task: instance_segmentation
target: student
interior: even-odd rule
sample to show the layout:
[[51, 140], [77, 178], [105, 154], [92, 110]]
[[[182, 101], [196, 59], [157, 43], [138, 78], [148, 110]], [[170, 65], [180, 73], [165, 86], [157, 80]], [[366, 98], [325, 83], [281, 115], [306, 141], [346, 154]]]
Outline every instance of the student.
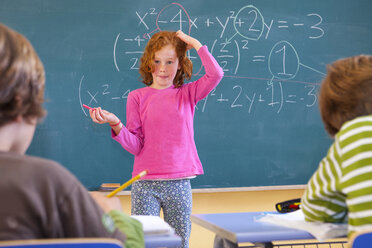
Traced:
[[[342, 222], [348, 219], [349, 237], [354, 232], [371, 229], [372, 225], [372, 98], [372, 56], [362, 55], [338, 60], [328, 67], [328, 72], [322, 83], [319, 95], [319, 103], [320, 111], [326, 130], [335, 140], [330, 148], [326, 157], [321, 161], [318, 169], [308, 183], [303, 196], [301, 206], [307, 221], [330, 222]], [[234, 248], [239, 246], [217, 235], [214, 244], [214, 248]]]
[[77, 179], [63, 167], [56, 162], [40, 158], [24, 155], [32, 140], [37, 122], [44, 117], [45, 111], [42, 105], [44, 100], [44, 83], [45, 77], [43, 65], [30, 43], [25, 37], [0, 23], [0, 200], [0, 240], [10, 240], [54, 238], [93, 237], [112, 237], [120, 240], [128, 247], [144, 247], [143, 234], [141, 224], [121, 212], [120, 200], [116, 198], [109, 199], [98, 193], [93, 194], [95, 201]]
[[[144, 170], [149, 170], [148, 174], [141, 180], [134, 183], [132, 187], [132, 215], [159, 215], [162, 207], [165, 219], [175, 230], [176, 234], [182, 237], [183, 247], [188, 247], [188, 242], [191, 229], [190, 217], [192, 205], [192, 199], [190, 179], [203, 173], [202, 165], [198, 156], [194, 139], [193, 118], [196, 104], [210, 93], [218, 84], [224, 75], [222, 69], [208, 51], [207, 47], [202, 45], [198, 40], [187, 35], [180, 31], [176, 32], [162, 31], [153, 35], [149, 41], [141, 59], [140, 72], [144, 84], [149, 86], [132, 91], [128, 96], [127, 103], [127, 126], [123, 125], [117, 116], [99, 108], [90, 111], [91, 119], [98, 124], [109, 123], [112, 128], [112, 137], [121, 144], [123, 148], [135, 155], [133, 176]], [[184, 79], [192, 76], [192, 64], [186, 55], [186, 50], [194, 47], [200, 57], [206, 74], [194, 82], [184, 84]]]
[[334, 142], [330, 148], [325, 158], [320, 162], [319, 167], [309, 181], [302, 199], [302, 208], [306, 221], [337, 222], [348, 221], [348, 230], [349, 236], [354, 232], [372, 228], [372, 98], [372, 56], [362, 55], [336, 61], [328, 67], [328, 73], [323, 82], [320, 90], [319, 99], [320, 112], [327, 132], [334, 138]]

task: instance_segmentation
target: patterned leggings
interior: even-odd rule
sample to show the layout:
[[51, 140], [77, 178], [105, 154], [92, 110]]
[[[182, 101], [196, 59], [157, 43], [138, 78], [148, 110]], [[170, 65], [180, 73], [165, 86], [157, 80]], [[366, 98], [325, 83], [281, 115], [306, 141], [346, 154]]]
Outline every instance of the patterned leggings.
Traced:
[[131, 196], [131, 215], [152, 215], [159, 216], [161, 207], [163, 209], [164, 219], [167, 223], [175, 229], [175, 233], [182, 238], [182, 248], [189, 248], [189, 240], [191, 229], [191, 222], [190, 217], [192, 209], [192, 197], [190, 179], [183, 179], [179, 180], [147, 180], [137, 181], [132, 185]]

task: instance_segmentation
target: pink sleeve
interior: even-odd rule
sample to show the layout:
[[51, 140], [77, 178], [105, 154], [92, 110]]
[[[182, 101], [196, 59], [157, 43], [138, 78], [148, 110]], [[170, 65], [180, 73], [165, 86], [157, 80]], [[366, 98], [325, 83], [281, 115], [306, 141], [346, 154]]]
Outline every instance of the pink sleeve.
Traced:
[[117, 136], [111, 129], [111, 134], [113, 139], [120, 143], [124, 149], [131, 153], [135, 155], [139, 154], [141, 150], [143, 145], [142, 124], [140, 119], [139, 110], [139, 104], [135, 97], [130, 93], [127, 99], [127, 125], [123, 126], [119, 134]]
[[188, 84], [189, 89], [191, 96], [193, 96], [195, 105], [199, 101], [206, 97], [219, 83], [222, 79], [224, 75], [222, 68], [220, 67], [218, 63], [214, 58], [209, 52], [207, 46], [204, 45], [197, 51], [205, 70], [205, 74], [199, 79], [194, 82]]

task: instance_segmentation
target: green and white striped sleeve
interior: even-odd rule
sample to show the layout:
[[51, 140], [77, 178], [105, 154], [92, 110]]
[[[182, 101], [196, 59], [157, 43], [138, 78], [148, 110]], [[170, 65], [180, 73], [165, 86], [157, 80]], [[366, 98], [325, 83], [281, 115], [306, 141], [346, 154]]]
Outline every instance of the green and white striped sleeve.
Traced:
[[339, 134], [339, 140], [343, 162], [342, 165], [342, 170], [343, 174], [340, 183], [341, 190], [346, 196], [346, 201], [349, 212], [348, 217], [349, 221], [349, 234], [355, 231], [359, 231], [365, 229], [372, 228], [372, 145], [372, 116], [367, 116], [358, 118], [357, 118], [345, 124]]
[[310, 221], [329, 222], [341, 222], [344, 220], [347, 210], [345, 200], [345, 196], [339, 193], [338, 186], [340, 180], [341, 174], [339, 163], [340, 158], [338, 154], [337, 144], [335, 142], [331, 147], [326, 157], [320, 162], [318, 170], [313, 175], [309, 181], [302, 199], [302, 208], [306, 220]]
[[308, 184], [302, 199], [302, 207], [307, 221], [341, 222], [347, 214], [349, 226], [349, 234], [355, 231], [372, 228], [372, 126], [372, 116], [366, 116], [357, 118], [349, 122], [345, 123], [338, 134], [326, 157], [321, 162], [318, 169], [311, 178]]

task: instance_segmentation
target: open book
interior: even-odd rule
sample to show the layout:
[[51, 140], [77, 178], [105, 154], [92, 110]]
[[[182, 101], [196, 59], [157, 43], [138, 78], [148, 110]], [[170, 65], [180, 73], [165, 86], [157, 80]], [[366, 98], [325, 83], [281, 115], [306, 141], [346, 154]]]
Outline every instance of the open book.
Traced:
[[174, 230], [171, 226], [158, 216], [140, 215], [132, 215], [131, 217], [136, 219], [137, 220], [142, 223], [143, 229], [145, 235], [170, 235], [174, 234]]
[[343, 237], [347, 235], [347, 224], [330, 223], [310, 222], [305, 221], [304, 215], [301, 209], [290, 213], [282, 214], [266, 214], [255, 220], [257, 221], [268, 222], [274, 224], [306, 231], [313, 235], [317, 240], [321, 241], [325, 241], [325, 240], [339, 237]]

